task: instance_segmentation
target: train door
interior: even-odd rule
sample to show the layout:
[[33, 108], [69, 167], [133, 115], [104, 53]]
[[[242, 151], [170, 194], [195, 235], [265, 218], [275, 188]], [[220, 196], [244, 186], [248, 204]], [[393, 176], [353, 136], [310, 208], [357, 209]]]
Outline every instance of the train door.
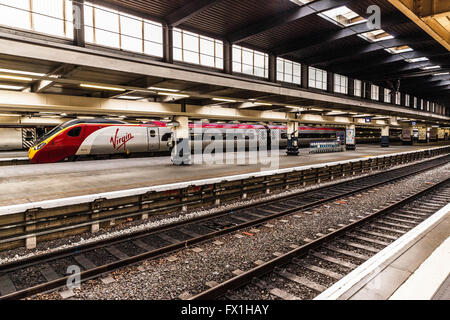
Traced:
[[148, 130], [148, 135], [147, 133], [148, 139], [148, 150], [151, 151], [159, 151], [160, 149], [160, 141], [159, 128], [157, 127], [150, 127], [146, 130]]
[[60, 159], [64, 159], [65, 157], [75, 155], [78, 149], [82, 143], [83, 141], [83, 132], [84, 126], [77, 126], [63, 133], [64, 137], [64, 156]]

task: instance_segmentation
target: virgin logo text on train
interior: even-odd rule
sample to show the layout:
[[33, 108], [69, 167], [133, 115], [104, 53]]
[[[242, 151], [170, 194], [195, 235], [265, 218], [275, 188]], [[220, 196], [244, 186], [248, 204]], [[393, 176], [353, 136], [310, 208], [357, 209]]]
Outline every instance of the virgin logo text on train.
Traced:
[[130, 133], [127, 133], [123, 136], [122, 137], [118, 137], [119, 128], [117, 129], [114, 137], [111, 137], [110, 141], [115, 149], [117, 150], [121, 148], [123, 145], [124, 151], [126, 151], [126, 143], [135, 137]]

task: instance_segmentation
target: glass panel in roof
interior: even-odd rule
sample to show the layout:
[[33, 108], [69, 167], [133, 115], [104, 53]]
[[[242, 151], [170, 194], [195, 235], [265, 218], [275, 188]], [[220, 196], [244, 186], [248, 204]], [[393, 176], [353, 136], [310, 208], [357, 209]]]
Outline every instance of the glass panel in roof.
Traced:
[[328, 20], [332, 19], [331, 20], [339, 25], [344, 27], [353, 25], [361, 23], [367, 21], [367, 20], [362, 17], [358, 14], [345, 6], [340, 7], [329, 10], [323, 12], [318, 14], [319, 16]]

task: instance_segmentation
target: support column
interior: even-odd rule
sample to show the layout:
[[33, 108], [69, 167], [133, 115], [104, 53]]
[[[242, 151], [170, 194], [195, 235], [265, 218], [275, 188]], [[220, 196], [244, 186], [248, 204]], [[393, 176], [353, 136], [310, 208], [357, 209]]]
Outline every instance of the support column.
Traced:
[[386, 125], [382, 127], [381, 132], [381, 147], [389, 147], [389, 125]]
[[77, 1], [73, 1], [73, 38], [74, 36], [73, 41], [74, 45], [82, 47], [85, 47], [85, 30], [84, 7], [84, 0], [79, 0]]
[[334, 91], [334, 73], [327, 71], [327, 90], [328, 92], [333, 93]]
[[171, 63], [173, 63], [173, 28], [172, 26], [164, 25], [163, 28], [163, 58], [164, 62]]
[[298, 137], [298, 122], [288, 122], [287, 125], [287, 140], [288, 138], [287, 147], [287, 155], [290, 156], [296, 156], [299, 154]]
[[270, 54], [269, 57], [269, 64], [268, 68], [269, 74], [269, 81], [275, 83], [277, 82], [277, 57], [274, 55]]
[[354, 124], [351, 124], [347, 126], [346, 131], [346, 150], [355, 150], [356, 148], [356, 128]]
[[188, 117], [184, 116], [178, 116], [173, 119], [178, 122], [180, 126], [174, 127], [174, 145], [172, 150], [171, 159], [174, 165], [191, 165], [191, 151], [189, 141], [190, 140], [189, 133]]
[[309, 66], [305, 65], [306, 64], [301, 64], [301, 87], [305, 89], [308, 89], [309, 87]]
[[427, 128], [426, 126], [424, 127], [418, 127], [418, 142], [421, 143], [426, 143], [427, 141]]
[[352, 97], [354, 96], [354, 86], [355, 80], [352, 78], [348, 78], [348, 95]]
[[412, 145], [413, 143], [413, 127], [408, 124], [407, 124], [402, 127], [402, 137], [401, 135], [403, 145]]
[[224, 70], [223, 68], [224, 73], [228, 74], [232, 74], [232, 44], [228, 41], [224, 41], [223, 46], [223, 52]]

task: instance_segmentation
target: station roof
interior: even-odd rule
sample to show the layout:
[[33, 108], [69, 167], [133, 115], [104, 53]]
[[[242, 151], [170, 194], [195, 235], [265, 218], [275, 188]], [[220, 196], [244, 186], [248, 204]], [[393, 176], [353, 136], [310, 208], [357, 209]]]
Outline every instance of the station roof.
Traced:
[[[143, 14], [167, 24], [220, 39], [226, 39], [235, 44], [275, 54], [302, 63], [363, 80], [368, 80], [387, 88], [400, 88], [401, 91], [446, 104], [450, 101], [450, 75], [445, 73], [450, 71], [450, 54], [448, 50], [412, 20], [394, 6], [392, 0], [272, 0], [268, 1], [254, 0], [112, 0], [107, 2], [103, 1], [93, 1], [106, 6], [116, 5]], [[366, 27], [366, 23], [344, 26], [322, 18], [318, 13], [344, 6], [363, 18], [368, 18], [367, 7], [377, 5], [381, 10], [381, 29], [394, 38], [378, 42], [370, 42], [357, 35]], [[390, 54], [384, 49], [409, 47], [414, 50], [397, 54]], [[426, 57], [430, 60], [419, 63], [408, 63], [405, 59]], [[447, 20], [447, 31], [450, 31], [449, 23], [450, 12], [439, 13]], [[421, 69], [438, 64], [439, 69]], [[437, 73], [442, 75], [432, 77]]]

